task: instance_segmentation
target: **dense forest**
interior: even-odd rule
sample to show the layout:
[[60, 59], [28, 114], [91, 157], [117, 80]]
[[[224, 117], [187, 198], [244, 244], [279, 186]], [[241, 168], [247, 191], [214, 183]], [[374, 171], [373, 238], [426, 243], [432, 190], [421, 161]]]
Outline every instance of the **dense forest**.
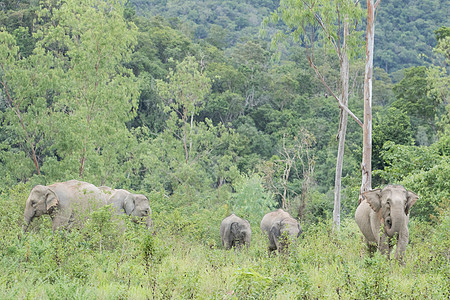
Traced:
[[[378, 253], [369, 257], [353, 219], [361, 183], [362, 127], [349, 118], [345, 146], [341, 211], [342, 225], [337, 233], [331, 229], [334, 181], [340, 109], [308, 63], [309, 46], [302, 40], [288, 40], [274, 48], [273, 35], [286, 27], [282, 21], [262, 30], [261, 22], [279, 8], [280, 1], [150, 1], [62, 1], [0, 1], [0, 223], [4, 229], [0, 235], [0, 298], [211, 299], [274, 299], [299, 298], [366, 299], [418, 298], [447, 299], [450, 294], [449, 272], [450, 244], [450, 107], [448, 100], [450, 50], [449, 4], [444, 0], [410, 1], [381, 1], [376, 18], [373, 94], [373, 188], [399, 183], [420, 196], [411, 211], [410, 240], [404, 265], [386, 259]], [[51, 232], [50, 218], [39, 218], [28, 233], [22, 233], [23, 212], [29, 191], [37, 184], [45, 185], [72, 179], [143, 193], [149, 198], [155, 227], [153, 234], [130, 222], [123, 231], [117, 230], [110, 210], [95, 212], [85, 225], [70, 231]], [[266, 256], [267, 243], [258, 227], [263, 214], [282, 206], [300, 221], [304, 233], [289, 256]], [[360, 32], [350, 67], [349, 108], [362, 120], [363, 110], [365, 3], [360, 3], [362, 15], [354, 29]], [[251, 221], [253, 235], [251, 248], [243, 252], [223, 250], [218, 232], [221, 220], [232, 212]], [[315, 44], [315, 63], [332, 89], [339, 85], [339, 61], [319, 39]]]

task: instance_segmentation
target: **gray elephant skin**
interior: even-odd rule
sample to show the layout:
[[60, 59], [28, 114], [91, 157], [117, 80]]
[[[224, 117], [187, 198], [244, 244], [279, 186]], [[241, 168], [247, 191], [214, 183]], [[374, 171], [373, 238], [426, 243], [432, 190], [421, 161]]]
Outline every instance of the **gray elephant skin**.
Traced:
[[419, 197], [414, 193], [405, 189], [402, 185], [389, 185], [381, 189], [376, 189], [363, 193], [363, 200], [359, 205], [355, 213], [355, 218], [356, 222], [364, 236], [371, 254], [378, 248], [381, 252], [389, 257], [393, 246], [392, 240], [396, 235], [397, 239], [397, 246], [395, 254], [395, 258], [399, 260], [403, 258], [404, 253], [409, 240], [409, 231], [408, 229], [409, 215], [411, 208]]
[[141, 194], [135, 194], [123, 189], [113, 189], [102, 185], [99, 189], [106, 195], [107, 203], [113, 206], [117, 214], [125, 214], [133, 217], [133, 221], [138, 222], [136, 223], [143, 221], [149, 229], [153, 230], [153, 223], [151, 217], [151, 210], [149, 200], [145, 195]]
[[26, 232], [32, 220], [45, 214], [51, 215], [52, 223], [52, 229], [55, 230], [62, 226], [67, 226], [73, 222], [75, 213], [86, 211], [90, 211], [106, 204], [106, 200], [103, 193], [95, 186], [86, 182], [74, 180], [56, 183], [47, 186], [39, 185], [35, 186], [31, 191], [26, 203], [24, 214], [24, 230]]
[[300, 225], [297, 220], [293, 218], [290, 214], [282, 209], [278, 209], [278, 210], [268, 213], [264, 216], [260, 224], [261, 230], [265, 235], [266, 233], [269, 240], [269, 254], [273, 251], [278, 250], [278, 252], [282, 252], [286, 250], [289, 244], [288, 239], [295, 239], [299, 237], [302, 232]]
[[245, 245], [247, 248], [250, 247], [251, 237], [251, 227], [249, 221], [246, 220], [239, 217], [233, 214], [223, 219], [220, 226], [220, 234], [223, 247], [228, 250], [233, 247], [240, 248]]

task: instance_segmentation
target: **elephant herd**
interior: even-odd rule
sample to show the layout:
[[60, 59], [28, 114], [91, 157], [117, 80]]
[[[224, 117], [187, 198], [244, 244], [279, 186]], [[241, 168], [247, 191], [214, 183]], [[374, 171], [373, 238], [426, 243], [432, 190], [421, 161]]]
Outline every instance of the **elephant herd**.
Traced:
[[[79, 212], [88, 211], [107, 205], [111, 205], [117, 214], [127, 214], [136, 222], [144, 222], [149, 229], [153, 230], [149, 200], [145, 195], [132, 193], [123, 189], [114, 189], [104, 186], [99, 187], [86, 182], [74, 180], [64, 182], [59, 182], [48, 186], [38, 185], [32, 189], [26, 203], [24, 214], [24, 231], [26, 231], [34, 218], [47, 214], [51, 217], [53, 230], [63, 227], [69, 227]], [[409, 240], [409, 233], [408, 226], [410, 209], [419, 198], [416, 194], [399, 185], [389, 185], [382, 189], [376, 189], [363, 193], [363, 200], [356, 209], [355, 220], [363, 235], [371, 253], [377, 249], [389, 257], [391, 251], [395, 243], [397, 244], [395, 255], [397, 259], [401, 260]], [[269, 252], [275, 251], [284, 252], [291, 241], [295, 241], [303, 232], [297, 220], [284, 210], [279, 209], [265, 215], [262, 219], [260, 225], [261, 231], [267, 236], [269, 244]], [[249, 247], [251, 240], [251, 228], [249, 222], [232, 213], [220, 223], [220, 235], [224, 249], [239, 248], [243, 246]]]
[[[260, 226], [263, 233], [267, 234], [269, 242], [269, 251], [271, 252], [275, 250], [282, 252], [286, 249], [290, 241], [297, 238], [302, 232], [300, 225], [297, 220], [292, 217], [289, 213], [279, 208], [278, 210], [268, 213], [262, 219]], [[220, 228], [220, 234], [223, 245], [225, 249], [229, 249], [233, 247], [240, 248], [243, 246], [249, 247], [251, 239], [251, 229], [249, 221], [248, 221], [233, 214], [224, 219], [221, 223]]]
[[[371, 255], [378, 248], [381, 252], [389, 257], [393, 247], [396, 243], [395, 259], [402, 260], [407, 245], [409, 240], [409, 232], [408, 227], [410, 210], [419, 197], [416, 194], [399, 185], [387, 185], [385, 188], [368, 191], [363, 194], [363, 200], [356, 209], [355, 216], [355, 221], [363, 234]], [[287, 247], [290, 240], [294, 240], [303, 232], [297, 220], [281, 209], [265, 214], [260, 224], [261, 231], [266, 235], [269, 241], [269, 252], [277, 250], [282, 253]], [[251, 230], [249, 222], [233, 214], [224, 219], [220, 226], [220, 233], [223, 246], [227, 249], [234, 247], [239, 248], [245, 244], [249, 248], [251, 237]]]
[[24, 214], [24, 231], [26, 231], [32, 220], [37, 217], [46, 214], [50, 215], [52, 222], [52, 229], [56, 230], [61, 227], [68, 227], [75, 219], [76, 214], [92, 210], [107, 205], [111, 205], [118, 214], [126, 214], [132, 217], [135, 222], [144, 221], [149, 228], [152, 228], [151, 211], [148, 198], [141, 194], [134, 194], [122, 189], [114, 189], [105, 186], [97, 187], [94, 185], [86, 182], [74, 180], [63, 182], [59, 182], [48, 186], [38, 185], [32, 189], [26, 202]]

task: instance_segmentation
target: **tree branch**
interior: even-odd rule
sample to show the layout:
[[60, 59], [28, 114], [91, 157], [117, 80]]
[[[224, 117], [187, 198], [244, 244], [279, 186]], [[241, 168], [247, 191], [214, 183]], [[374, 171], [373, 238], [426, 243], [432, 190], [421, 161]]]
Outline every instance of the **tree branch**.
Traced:
[[380, 3], [381, 1], [382, 0], [377, 0], [375, 4], [374, 5], [375, 10], [376, 9]]
[[334, 93], [325, 81], [325, 80], [322, 75], [318, 69], [315, 65], [310, 57], [308, 57], [308, 60], [310, 65], [314, 70], [316, 74], [323, 84], [327, 89], [331, 95], [335, 98], [338, 103], [339, 107], [346, 111], [361, 127], [363, 127], [363, 123], [359, 120], [357, 116], [352, 113], [347, 106], [344, 105]]
[[340, 53], [339, 50], [340, 50], [338, 44], [332, 37], [325, 25], [322, 21], [318, 14], [313, 11], [313, 6], [309, 6], [305, 1], [303, 1], [304, 5], [308, 8], [313, 15], [317, 22], [324, 31], [325, 32], [328, 39], [338, 53]]

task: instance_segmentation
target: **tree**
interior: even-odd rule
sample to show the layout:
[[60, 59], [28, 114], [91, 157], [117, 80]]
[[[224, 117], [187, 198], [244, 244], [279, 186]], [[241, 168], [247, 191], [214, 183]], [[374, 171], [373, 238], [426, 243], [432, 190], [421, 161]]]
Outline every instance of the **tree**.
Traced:
[[[272, 20], [275, 24], [281, 19], [288, 26], [289, 30], [285, 32], [278, 32], [272, 41], [276, 44], [282, 42], [289, 36], [293, 37], [294, 41], [306, 44], [309, 50], [308, 59], [311, 67], [333, 98], [337, 100], [340, 110], [339, 130], [337, 136], [339, 144], [336, 165], [333, 222], [335, 229], [340, 227], [340, 210], [341, 180], [348, 113], [362, 126], [358, 118], [348, 109], [349, 81], [349, 59], [356, 54], [358, 49], [357, 45], [360, 34], [355, 28], [362, 14], [358, 1], [339, 0], [333, 1], [307, 0], [301, 1], [281, 0], [278, 11], [273, 13]], [[334, 91], [326, 81], [314, 61], [314, 49], [317, 39], [326, 47], [331, 46], [338, 58], [340, 73], [338, 83], [338, 92]], [[268, 25], [268, 18], [264, 23]]]
[[157, 87], [159, 94], [165, 101], [165, 111], [171, 113], [171, 117], [168, 121], [169, 127], [173, 132], [183, 143], [185, 155], [185, 161], [187, 164], [191, 157], [192, 141], [191, 136], [194, 130], [194, 118], [204, 106], [204, 98], [210, 92], [211, 86], [210, 80], [203, 72], [203, 66], [196, 62], [194, 57], [187, 57], [184, 61], [178, 64], [176, 71], [170, 70], [168, 77], [168, 82], [157, 80]]
[[373, 137], [372, 166], [373, 170], [380, 170], [384, 169], [384, 162], [382, 158], [383, 149], [386, 142], [393, 142], [399, 145], [411, 145], [413, 140], [411, 130], [410, 119], [407, 114], [393, 107], [389, 107], [389, 108], [376, 115], [377, 117], [374, 122], [373, 133]]
[[[33, 54], [26, 58], [19, 57], [14, 47], [5, 50], [8, 46], [2, 40], [3, 74], [2, 78], [4, 93], [8, 94], [9, 108], [6, 113], [10, 116], [13, 112], [17, 119], [7, 118], [8, 123], [11, 127], [22, 128], [22, 132], [17, 136], [28, 144], [38, 174], [43, 171], [49, 179], [59, 178], [87, 177], [97, 182], [103, 182], [120, 168], [128, 165], [130, 149], [125, 148], [133, 144], [132, 137], [124, 124], [134, 116], [139, 95], [138, 83], [130, 70], [123, 67], [122, 63], [127, 61], [136, 42], [136, 31], [134, 25], [123, 20], [123, 6], [115, 1], [89, 1], [68, 0], [58, 4], [44, 3], [37, 13], [36, 30], [33, 36], [37, 41]], [[36, 149], [45, 147], [48, 156], [39, 158]]]
[[[394, 86], [394, 93], [397, 100], [391, 105], [407, 113], [411, 118], [411, 124], [414, 131], [417, 144], [421, 144], [430, 145], [436, 132], [435, 117], [438, 112], [438, 107], [446, 97], [441, 97], [440, 93], [430, 93], [433, 85], [437, 86], [440, 82], [428, 79], [429, 69], [423, 66], [419, 67], [414, 67], [404, 70], [404, 76], [402, 80]], [[426, 129], [426, 136], [420, 137], [420, 129]], [[433, 79], [439, 80], [439, 76], [433, 76]]]
[[78, 177], [83, 178], [89, 158], [93, 159], [92, 164], [110, 164], [114, 157], [110, 157], [103, 162], [94, 160], [108, 155], [117, 156], [114, 145], [124, 138], [130, 137], [124, 124], [134, 116], [139, 95], [137, 82], [130, 70], [122, 67], [122, 63], [128, 61], [132, 50], [136, 43], [137, 32], [134, 25], [125, 21], [123, 17], [124, 7], [117, 1], [98, 1], [88, 2], [76, 0], [67, 0], [58, 7], [43, 7], [39, 13], [40, 20], [49, 19], [49, 23], [43, 24], [36, 35], [43, 38], [36, 44], [51, 53], [58, 62], [58, 66], [63, 73], [60, 80], [66, 87], [53, 102], [53, 109], [58, 112], [57, 119], [59, 125], [64, 124], [64, 128], [54, 128], [52, 135], [57, 153], [66, 164], [68, 170], [78, 165]]
[[57, 73], [54, 69], [54, 64], [50, 56], [46, 55], [43, 51], [36, 51], [34, 55], [27, 58], [22, 58], [14, 37], [10, 34], [4, 31], [0, 31], [0, 82], [1, 92], [0, 96], [6, 104], [7, 109], [3, 115], [4, 120], [2, 125], [8, 128], [12, 139], [9, 144], [18, 147], [28, 155], [33, 162], [37, 175], [41, 174], [40, 168], [42, 162], [39, 157], [39, 153], [46, 145], [42, 142], [44, 134], [48, 125], [48, 116], [51, 112], [47, 107], [48, 95], [54, 94], [58, 88], [55, 83]]
[[[302, 127], [300, 130], [291, 136], [286, 134], [283, 135], [281, 148], [278, 152], [278, 155], [273, 157], [270, 161], [265, 162], [261, 167], [264, 174], [264, 181], [267, 188], [273, 193], [281, 198], [281, 205], [283, 209], [287, 209], [291, 207], [291, 202], [292, 198], [299, 200], [298, 213], [298, 217], [303, 219], [309, 191], [313, 183], [315, 160], [313, 152], [313, 147], [315, 144], [315, 139], [314, 135]], [[292, 185], [292, 176], [298, 183], [301, 179], [301, 194], [298, 196], [298, 190]]]
[[381, 0], [379, 0], [374, 4], [373, 0], [367, 0], [367, 21], [366, 44], [366, 52], [364, 86], [364, 114], [363, 137], [363, 148], [361, 170], [362, 168], [362, 179], [359, 197], [359, 202], [361, 204], [363, 192], [371, 190], [372, 183], [372, 109], [372, 84], [374, 43], [375, 27], [375, 11]]

